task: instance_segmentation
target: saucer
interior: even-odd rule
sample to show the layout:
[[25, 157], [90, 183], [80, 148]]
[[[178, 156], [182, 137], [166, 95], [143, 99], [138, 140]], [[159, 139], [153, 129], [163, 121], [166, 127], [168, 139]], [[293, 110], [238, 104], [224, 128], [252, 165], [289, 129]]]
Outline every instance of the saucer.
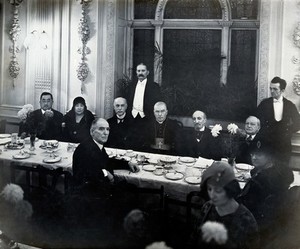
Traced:
[[168, 173], [166, 173], [165, 176], [167, 179], [172, 180], [179, 180], [183, 178], [185, 176], [181, 173], [175, 172], [176, 173], [170, 172]]
[[152, 172], [156, 170], [154, 169], [156, 169], [154, 165], [150, 164], [146, 164], [148, 165], [143, 165], [142, 169], [146, 171]]
[[192, 176], [188, 176], [190, 177], [187, 177], [184, 179], [187, 183], [192, 184], [200, 184], [201, 182], [201, 177]]
[[26, 153], [21, 154], [23, 153], [18, 153], [20, 154], [16, 154], [12, 156], [14, 159], [26, 159], [30, 157], [30, 154]]
[[43, 162], [48, 163], [55, 163], [60, 161], [61, 159], [61, 157], [46, 157], [48, 158], [44, 158], [43, 161]]

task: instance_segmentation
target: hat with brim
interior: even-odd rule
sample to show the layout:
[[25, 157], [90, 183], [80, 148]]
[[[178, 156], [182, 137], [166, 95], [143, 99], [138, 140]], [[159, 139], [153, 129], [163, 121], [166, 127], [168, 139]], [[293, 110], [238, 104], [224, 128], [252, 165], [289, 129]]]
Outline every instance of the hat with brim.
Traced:
[[236, 179], [235, 178], [234, 172], [232, 166], [227, 163], [222, 161], [217, 161], [219, 162], [214, 162], [210, 167], [205, 170], [202, 176], [201, 187], [202, 189], [204, 184], [206, 184], [207, 180], [210, 180], [210, 184], [211, 183], [218, 186], [223, 187], [225, 186], [232, 181]]

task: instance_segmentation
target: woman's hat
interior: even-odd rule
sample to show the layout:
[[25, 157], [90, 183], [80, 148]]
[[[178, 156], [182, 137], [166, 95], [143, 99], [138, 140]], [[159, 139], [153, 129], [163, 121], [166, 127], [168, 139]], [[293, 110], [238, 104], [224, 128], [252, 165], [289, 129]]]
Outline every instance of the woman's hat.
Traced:
[[273, 146], [268, 141], [264, 140], [257, 140], [259, 141], [250, 144], [249, 151], [251, 153], [258, 153], [271, 154], [275, 153]]
[[79, 96], [80, 97], [76, 97], [73, 101], [73, 107], [78, 104], [80, 103], [84, 105], [86, 107], [85, 99], [84, 98]]
[[205, 170], [202, 176], [201, 187], [202, 189], [204, 184], [206, 184], [207, 180], [211, 180], [209, 181], [212, 182], [216, 185], [222, 187], [226, 186], [227, 184], [236, 179], [234, 173], [232, 166], [230, 165], [226, 162], [220, 161], [218, 161], [213, 163], [210, 167]]

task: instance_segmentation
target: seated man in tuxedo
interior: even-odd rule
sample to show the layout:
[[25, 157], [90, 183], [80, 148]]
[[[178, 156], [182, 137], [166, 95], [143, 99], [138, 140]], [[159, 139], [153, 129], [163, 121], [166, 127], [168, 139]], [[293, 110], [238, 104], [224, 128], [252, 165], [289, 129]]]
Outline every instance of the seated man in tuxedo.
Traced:
[[205, 113], [198, 110], [193, 113], [192, 117], [194, 124], [194, 129], [191, 131], [187, 131], [184, 136], [185, 140], [183, 144], [185, 146], [181, 150], [181, 155], [193, 157], [202, 157], [210, 159], [220, 160], [221, 156], [219, 142], [218, 138], [213, 137], [210, 129], [206, 127], [207, 118]]
[[43, 92], [40, 97], [40, 106], [41, 108], [31, 112], [29, 116], [26, 121], [27, 125], [26, 132], [28, 134], [35, 133], [38, 138], [47, 140], [54, 139], [59, 140], [61, 139], [62, 127], [63, 114], [57, 111], [52, 108], [53, 102], [53, 97], [51, 93], [47, 92]]
[[177, 121], [167, 118], [168, 112], [167, 108], [166, 103], [162, 102], [157, 102], [154, 106], [154, 114], [155, 120], [152, 120], [147, 126], [146, 133], [147, 131], [146, 138], [145, 150], [151, 152], [165, 154], [177, 154], [178, 146], [180, 142], [180, 136], [181, 132], [180, 127]]
[[251, 160], [250, 149], [251, 148], [253, 143], [255, 143], [261, 139], [261, 136], [259, 132], [260, 128], [260, 121], [257, 117], [253, 116], [250, 116], [246, 119], [245, 124], [245, 136], [242, 136], [240, 140], [239, 147], [238, 156], [237, 154], [236, 161], [238, 163], [245, 163], [252, 164]]
[[126, 113], [127, 107], [127, 101], [125, 98], [119, 97], [115, 99], [113, 104], [114, 106], [115, 115], [106, 121], [109, 123], [110, 128], [110, 132], [107, 143], [105, 144], [107, 147], [120, 148], [125, 149], [129, 148], [128, 143], [128, 138], [130, 130], [132, 123], [132, 119], [131, 115]]

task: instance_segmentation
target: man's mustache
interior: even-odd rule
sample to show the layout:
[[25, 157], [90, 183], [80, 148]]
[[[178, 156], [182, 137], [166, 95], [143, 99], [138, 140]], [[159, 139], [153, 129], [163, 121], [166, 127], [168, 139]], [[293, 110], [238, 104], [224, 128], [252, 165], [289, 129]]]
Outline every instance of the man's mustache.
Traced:
[[139, 74], [138, 77], [143, 76], [141, 77], [145, 76], [143, 74]]

